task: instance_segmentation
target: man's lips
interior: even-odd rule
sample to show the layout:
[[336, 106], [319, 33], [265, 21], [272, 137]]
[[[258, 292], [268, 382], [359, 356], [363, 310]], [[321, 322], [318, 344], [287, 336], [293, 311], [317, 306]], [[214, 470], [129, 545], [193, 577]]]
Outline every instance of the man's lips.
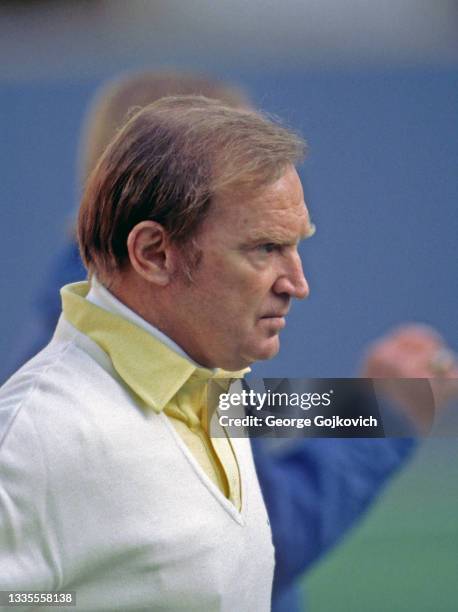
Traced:
[[268, 325], [269, 329], [279, 331], [285, 327], [286, 323], [285, 317], [288, 311], [282, 311], [277, 313], [269, 313], [260, 317], [260, 321], [267, 325]]
[[288, 310], [287, 310], [285, 311], [284, 311], [276, 313], [269, 313], [264, 315], [260, 317], [261, 319], [278, 318], [284, 318], [288, 314]]

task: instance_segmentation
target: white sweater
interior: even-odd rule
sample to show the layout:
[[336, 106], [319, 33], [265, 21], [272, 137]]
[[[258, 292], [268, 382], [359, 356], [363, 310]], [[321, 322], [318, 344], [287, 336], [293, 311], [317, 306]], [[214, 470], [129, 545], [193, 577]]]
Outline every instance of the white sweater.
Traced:
[[242, 508], [240, 514], [203, 472], [163, 413], [145, 415], [137, 407], [102, 350], [95, 343], [61, 318], [54, 338], [48, 347], [10, 379], [0, 392], [0, 590], [76, 590], [76, 611], [120, 611], [161, 610], [249, 612], [269, 610], [274, 559], [270, 530], [247, 439], [233, 440], [242, 480]]

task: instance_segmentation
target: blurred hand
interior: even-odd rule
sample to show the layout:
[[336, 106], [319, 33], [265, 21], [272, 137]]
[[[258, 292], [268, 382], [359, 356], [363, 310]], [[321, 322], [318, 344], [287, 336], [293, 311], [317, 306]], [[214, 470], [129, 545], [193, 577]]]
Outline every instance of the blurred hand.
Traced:
[[[452, 399], [458, 398], [458, 363], [456, 357], [439, 334], [434, 329], [425, 325], [409, 324], [400, 327], [378, 340], [368, 348], [362, 367], [362, 377], [385, 380], [379, 383], [390, 395], [419, 429], [423, 433], [429, 430], [434, 419], [434, 413]], [[396, 379], [420, 379], [428, 379], [431, 393], [424, 393], [425, 386], [418, 382], [405, 380], [396, 383]]]

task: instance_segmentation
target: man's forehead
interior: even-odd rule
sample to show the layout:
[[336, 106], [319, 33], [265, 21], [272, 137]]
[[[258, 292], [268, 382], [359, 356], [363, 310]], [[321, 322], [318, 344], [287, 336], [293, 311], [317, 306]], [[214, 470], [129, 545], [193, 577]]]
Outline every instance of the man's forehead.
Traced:
[[245, 236], [249, 233], [254, 239], [264, 237], [268, 230], [270, 234], [277, 233], [279, 239], [286, 240], [298, 240], [312, 235], [314, 230], [305, 202], [301, 183], [295, 168], [291, 165], [278, 180], [268, 185], [257, 189], [246, 189], [240, 190], [236, 188], [215, 199], [213, 211], [210, 215], [228, 228], [235, 229]]
[[312, 236], [315, 231], [315, 226], [311, 221], [307, 207], [303, 204], [299, 208], [286, 210], [270, 209], [256, 219], [249, 216], [241, 226], [245, 228], [248, 238], [252, 241], [261, 240], [267, 238], [276, 242], [294, 242], [305, 239]]
[[244, 209], [239, 211], [242, 222], [248, 225], [253, 224], [252, 232], [262, 231], [266, 226], [279, 233], [293, 229], [302, 238], [306, 238], [314, 232], [308, 209], [304, 200], [302, 189], [291, 188], [288, 184], [287, 188], [268, 190], [251, 198], [246, 198]]

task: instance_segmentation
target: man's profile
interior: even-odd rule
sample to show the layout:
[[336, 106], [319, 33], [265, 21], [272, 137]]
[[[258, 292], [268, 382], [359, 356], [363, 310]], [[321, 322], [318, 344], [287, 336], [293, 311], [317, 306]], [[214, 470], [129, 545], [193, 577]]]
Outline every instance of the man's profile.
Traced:
[[[236, 370], [256, 361], [273, 357], [279, 349], [278, 332], [283, 328], [291, 297], [303, 298], [309, 293], [297, 249], [299, 241], [313, 232], [305, 205], [300, 180], [292, 163], [300, 152], [300, 143], [292, 138], [290, 144], [279, 128], [272, 129], [263, 142], [257, 132], [264, 122], [250, 111], [241, 111], [240, 130], [226, 109], [217, 120], [211, 117], [211, 110], [218, 110], [215, 103], [179, 98], [156, 103], [153, 110], [161, 122], [177, 121], [177, 144], [161, 146], [161, 139], [170, 138], [163, 126], [144, 127], [148, 113], [125, 129], [101, 161], [96, 177], [89, 184], [79, 214], [79, 231], [82, 253], [89, 271], [105, 281], [115, 295], [176, 341], [200, 365]], [[254, 145], [243, 141], [249, 138], [259, 140], [259, 148], [272, 148], [260, 160], [254, 159]], [[122, 157], [122, 171], [130, 178], [120, 184], [116, 163]], [[177, 105], [176, 117], [166, 115], [168, 105]], [[199, 133], [199, 122], [210, 129], [204, 136]], [[231, 136], [217, 133], [233, 124]], [[148, 212], [152, 199], [158, 211]], [[198, 146], [206, 150], [200, 159]], [[141, 162], [134, 146], [142, 151]]]

